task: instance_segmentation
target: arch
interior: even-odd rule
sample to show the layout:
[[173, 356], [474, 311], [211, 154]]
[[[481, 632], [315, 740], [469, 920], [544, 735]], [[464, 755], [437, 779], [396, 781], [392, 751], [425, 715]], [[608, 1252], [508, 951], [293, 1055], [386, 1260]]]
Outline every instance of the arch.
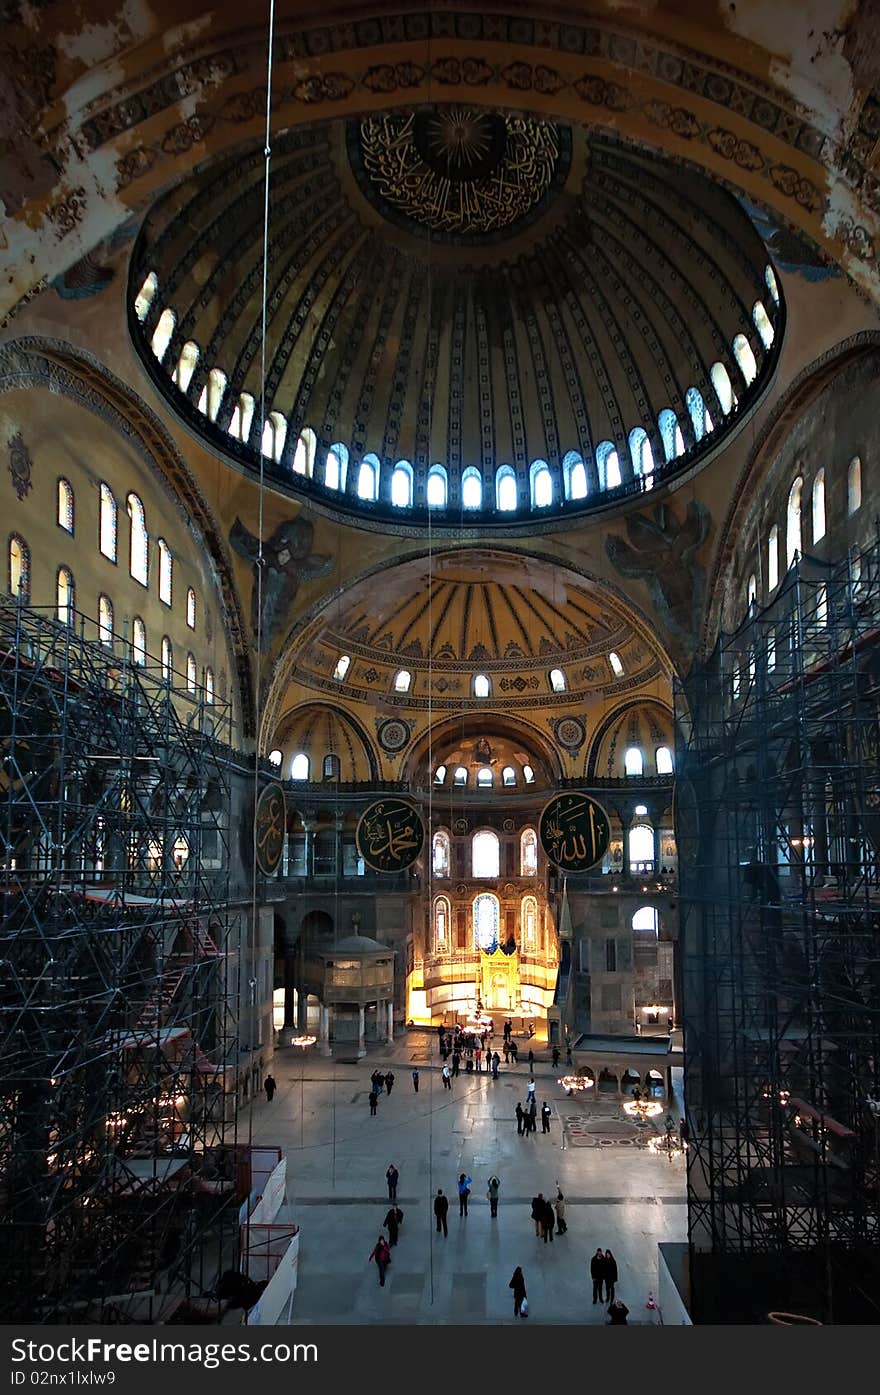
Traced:
[[847, 511], [850, 516], [860, 508], [862, 499], [862, 482], [861, 461], [859, 456], [855, 456], [850, 462], [848, 469], [847, 484]]
[[231, 415], [228, 431], [230, 435], [243, 442], [249, 441], [255, 410], [255, 398], [248, 392], [241, 392]]
[[172, 380], [179, 389], [186, 394], [199, 360], [200, 354], [200, 347], [195, 341], [189, 340], [184, 343], [172, 375]]
[[614, 678], [619, 678], [623, 676], [625, 672], [625, 667], [618, 653], [614, 651], [610, 651], [608, 657], [608, 661]]
[[473, 900], [473, 928], [475, 949], [488, 953], [492, 953], [498, 948], [500, 923], [500, 904], [497, 896], [491, 893], [481, 893]]
[[273, 748], [268, 754], [268, 759], [269, 763], [276, 767], [280, 767], [283, 760], [283, 754], [281, 750], [277, 748]]
[[469, 466], [464, 470], [461, 483], [461, 503], [463, 509], [481, 509], [483, 505], [483, 483], [480, 471], [475, 466]]
[[159, 598], [161, 602], [170, 607], [172, 603], [173, 591], [173, 555], [165, 540], [160, 537], [157, 541], [157, 546], [159, 562]]
[[646, 431], [642, 426], [631, 429], [628, 440], [633, 470], [635, 475], [646, 480], [646, 487], [650, 487], [652, 483], [651, 477], [654, 471], [654, 460], [652, 447]]
[[654, 852], [654, 831], [650, 824], [639, 822], [632, 825], [628, 833], [628, 866], [631, 873], [653, 872], [655, 863]]
[[69, 626], [73, 626], [75, 615], [75, 585], [73, 575], [69, 568], [63, 566], [58, 568], [56, 575], [56, 617], [58, 621]]
[[542, 459], [537, 459], [531, 463], [529, 475], [531, 508], [541, 508], [550, 506], [554, 501], [553, 479], [547, 462]]
[[559, 668], [555, 668], [549, 671], [548, 679], [551, 691], [554, 693], [564, 693], [567, 689], [567, 685], [564, 671]]
[[434, 463], [428, 472], [426, 486], [426, 503], [429, 508], [446, 509], [448, 500], [448, 478], [446, 469], [442, 464]]
[[162, 676], [165, 682], [170, 682], [173, 674], [173, 650], [171, 640], [167, 635], [163, 635], [161, 642], [161, 668]]
[[377, 780], [379, 772], [374, 750], [366, 731], [353, 715], [330, 702], [306, 702], [286, 710], [267, 730], [266, 744], [279, 747], [287, 753], [304, 753], [310, 758], [310, 769], [318, 771], [327, 753], [338, 756], [340, 765], [339, 778], [347, 782], [365, 782]]
[[467, 785], [468, 777], [467, 767], [459, 766], [455, 768], [453, 776], [453, 782], [455, 786], [463, 787]]
[[204, 673], [204, 692], [206, 704], [213, 705], [215, 693], [214, 676], [212, 667], [206, 666]]
[[434, 835], [432, 841], [432, 871], [435, 878], [448, 878], [451, 870], [451, 842], [449, 834], [444, 830], [438, 830]]
[[100, 594], [98, 600], [98, 633], [99, 643], [103, 646], [112, 649], [114, 637], [114, 614], [112, 602], [106, 594]]
[[672, 752], [668, 746], [662, 745], [656, 749], [655, 756], [655, 767], [658, 775], [671, 775], [674, 771], [674, 764]]
[[118, 511], [115, 497], [109, 485], [105, 481], [101, 481], [99, 487], [99, 550], [103, 556], [115, 563], [117, 559]]
[[799, 475], [792, 484], [788, 498], [786, 516], [786, 563], [789, 568], [802, 552], [802, 509], [803, 479]]
[[161, 313], [150, 340], [150, 347], [157, 360], [161, 363], [165, 356], [176, 326], [176, 315], [172, 308], [166, 307]]
[[439, 896], [434, 899], [433, 912], [433, 940], [435, 953], [444, 953], [450, 949], [451, 912], [449, 899], [444, 896]]
[[195, 657], [192, 652], [188, 652], [186, 663], [186, 679], [187, 691], [191, 696], [195, 696], [197, 692], [197, 670]]
[[604, 440], [596, 447], [595, 458], [600, 488], [604, 490], [614, 488], [621, 484], [621, 475], [619, 459], [616, 448], [612, 441]]
[[565, 494], [566, 498], [573, 501], [586, 498], [588, 494], [588, 479], [585, 464], [581, 455], [576, 451], [570, 451], [563, 457], [562, 466]]
[[310, 760], [308, 755], [303, 752], [297, 752], [292, 756], [290, 764], [290, 773], [289, 777], [291, 780], [306, 781], [310, 780]]
[[9, 535], [7, 552], [8, 560], [8, 594], [21, 599], [26, 605], [30, 599], [30, 553], [27, 543], [17, 532]]
[[446, 778], [447, 768], [445, 764], [441, 764], [436, 769], [434, 775], [434, 783], [441, 786], [445, 781]]
[[341, 682], [345, 679], [351, 663], [350, 655], [344, 654], [339, 656], [333, 672], [333, 678], [337, 681]]
[[826, 531], [826, 507], [825, 484], [825, 468], [820, 468], [815, 477], [812, 490], [812, 540], [815, 545], [824, 538]]
[[322, 768], [322, 776], [324, 781], [329, 781], [334, 782], [340, 780], [340, 760], [338, 755], [334, 753], [329, 753], [324, 756]]
[[475, 878], [497, 878], [500, 874], [500, 841], [498, 835], [491, 829], [481, 829], [474, 833], [471, 846], [472, 860], [471, 876]]
[[534, 783], [535, 779], [534, 771], [531, 765], [527, 763], [523, 767], [523, 774], [526, 785]]
[[148, 536], [146, 525], [144, 508], [141, 500], [137, 494], [130, 492], [127, 497], [126, 506], [130, 521], [130, 559], [129, 563], [130, 575], [144, 587], [148, 586]]
[[391, 474], [390, 491], [391, 502], [393, 506], [407, 508], [412, 507], [413, 497], [414, 479], [412, 466], [408, 460], [398, 460]]
[[776, 305], [780, 305], [780, 294], [777, 279], [772, 265], [768, 263], [765, 269], [765, 282], [773, 300]]
[[516, 773], [514, 767], [510, 766], [505, 766], [502, 771], [502, 783], [504, 787], [516, 786]]
[[502, 465], [496, 472], [495, 480], [496, 498], [496, 506], [498, 510], [504, 512], [515, 511], [518, 506], [518, 493], [515, 473], [510, 465]]
[[750, 610], [756, 604], [757, 598], [757, 581], [755, 573], [751, 573], [748, 578], [746, 590], [747, 608]]
[[[325, 458], [324, 475], [324, 484], [326, 488], [341, 491], [345, 491], [349, 456], [347, 448], [343, 443], [338, 442], [331, 445]], [[296, 443], [299, 450], [301, 436]]]
[[412, 673], [404, 668], [396, 672], [393, 685], [396, 692], [404, 694], [410, 691], [412, 680]]
[[277, 411], [272, 411], [266, 418], [263, 428], [261, 446], [261, 451], [263, 456], [276, 462], [280, 462], [287, 431], [287, 421], [283, 414]]
[[368, 454], [363, 457], [359, 468], [357, 482], [357, 496], [362, 500], [369, 502], [377, 501], [380, 466], [378, 458], [372, 454]]
[[491, 767], [486, 766], [478, 768], [476, 782], [478, 788], [488, 788], [494, 786], [494, 773]]
[[187, 591], [186, 608], [186, 623], [189, 629], [196, 630], [197, 610], [196, 594], [193, 588], [189, 587]]
[[779, 526], [774, 523], [771, 528], [768, 536], [767, 551], [767, 579], [768, 591], [772, 592], [778, 584], [779, 578]]
[[756, 300], [752, 312], [752, 318], [765, 349], [769, 350], [773, 343], [775, 335], [774, 329], [761, 300]]
[[534, 953], [538, 947], [538, 906], [537, 899], [532, 895], [527, 895], [522, 898], [521, 905], [521, 934], [520, 943], [522, 951]]
[[650, 935], [657, 939], [659, 931], [659, 917], [656, 907], [647, 905], [636, 910], [631, 919], [631, 927], [634, 932]]
[[317, 439], [315, 433], [310, 426], [305, 426], [298, 435], [293, 455], [291, 467], [293, 473], [309, 479], [313, 478], [314, 466], [317, 450]]
[[489, 677], [484, 673], [477, 673], [472, 680], [472, 690], [474, 698], [485, 699], [491, 696], [491, 682]]
[[131, 654], [133, 663], [139, 666], [146, 666], [147, 658], [147, 644], [145, 623], [141, 617], [137, 615], [133, 618], [132, 625]]
[[722, 413], [728, 415], [738, 403], [729, 374], [725, 365], [719, 361], [713, 364], [710, 371], [710, 376]]
[[692, 423], [695, 439], [698, 443], [709, 433], [714, 429], [714, 425], [701, 393], [696, 387], [692, 386], [687, 389], [685, 400]]
[[745, 334], [740, 333], [735, 336], [732, 345], [733, 354], [742, 375], [746, 387], [750, 386], [756, 379], [758, 370], [753, 350]]
[[155, 271], [150, 271], [145, 278], [135, 298], [134, 305], [135, 315], [142, 324], [146, 319], [158, 289], [158, 278]]
[[528, 827], [522, 830], [520, 838], [520, 876], [533, 876], [537, 874], [538, 860], [538, 845], [537, 834], [534, 828]]
[[632, 777], [641, 777], [644, 772], [644, 756], [641, 748], [634, 746], [630, 746], [625, 752], [624, 761], [625, 775]]
[[60, 477], [57, 482], [57, 506], [56, 519], [58, 526], [72, 536], [75, 528], [74, 493], [72, 486], [66, 478]]
[[677, 416], [671, 408], [666, 408], [659, 414], [658, 425], [664, 449], [664, 455], [667, 463], [684, 453], [684, 442]]

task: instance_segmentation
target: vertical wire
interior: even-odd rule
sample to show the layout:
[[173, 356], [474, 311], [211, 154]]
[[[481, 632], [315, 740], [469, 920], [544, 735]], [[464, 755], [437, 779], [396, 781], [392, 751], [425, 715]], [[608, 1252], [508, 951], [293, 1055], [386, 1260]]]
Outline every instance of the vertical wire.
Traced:
[[[431, 509], [428, 499], [428, 483], [433, 452], [434, 398], [437, 364], [432, 362], [433, 294], [433, 233], [429, 224], [428, 236], [427, 317], [427, 350], [429, 358], [428, 396], [427, 458], [425, 476], [425, 498], [427, 514], [428, 559], [428, 634], [427, 638], [428, 664], [427, 718], [428, 730], [427, 756], [428, 760], [428, 833], [426, 857], [428, 894], [427, 899], [428, 926], [426, 952], [434, 943], [433, 791], [434, 752], [433, 713], [433, 542]], [[431, 1306], [435, 1301], [433, 1200], [434, 1193], [433, 1159], [434, 1075], [430, 1060], [436, 1038], [431, 1035], [429, 1026], [429, 1116], [428, 1165], [430, 1208], [428, 1215], [430, 1296]], [[428, 35], [427, 72], [432, 70], [431, 39]]]

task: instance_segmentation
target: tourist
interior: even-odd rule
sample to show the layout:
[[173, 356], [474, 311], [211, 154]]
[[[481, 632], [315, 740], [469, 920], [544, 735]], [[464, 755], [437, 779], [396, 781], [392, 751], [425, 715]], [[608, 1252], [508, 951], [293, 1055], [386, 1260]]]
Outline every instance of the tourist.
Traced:
[[498, 1215], [498, 1203], [500, 1187], [500, 1180], [493, 1174], [488, 1181], [488, 1186], [487, 1195], [490, 1202], [490, 1216], [494, 1218]]
[[542, 1133], [546, 1134], [550, 1134], [550, 1122], [552, 1110], [546, 1100], [542, 1105], [541, 1111], [542, 1123]]
[[517, 1121], [517, 1131], [518, 1135], [522, 1136], [525, 1129], [525, 1115], [521, 1103], [517, 1102], [515, 1113]]
[[453, 1053], [452, 1058], [452, 1077], [458, 1077], [460, 1068], [460, 1064], [461, 1058], [460, 1053], [457, 1048]]
[[605, 1260], [603, 1250], [599, 1247], [592, 1258], [590, 1266], [590, 1273], [593, 1283], [593, 1304], [604, 1301]]
[[528, 1054], [528, 1063], [529, 1067], [530, 1075], [534, 1075], [534, 1069], [535, 1059], [533, 1050], [530, 1047]]
[[555, 1223], [555, 1214], [553, 1206], [550, 1201], [545, 1199], [542, 1204], [540, 1220], [541, 1226], [541, 1233], [545, 1244], [549, 1241], [552, 1243], [554, 1237], [553, 1234]]
[[441, 1071], [441, 1075], [444, 1089], [448, 1089], [451, 1090], [451, 1073], [448, 1065], [444, 1064]]
[[559, 1046], [554, 1044], [551, 1055], [552, 1057], [552, 1065], [554, 1069], [558, 1068], [560, 1057]]
[[559, 1187], [555, 1204], [556, 1220], [556, 1230], [558, 1235], [566, 1234], [567, 1229], [567, 1224], [565, 1218], [565, 1203], [564, 1196]]
[[621, 1300], [615, 1300], [610, 1305], [608, 1309], [609, 1325], [627, 1325], [627, 1317], [629, 1310]]
[[566, 1050], [566, 1061], [568, 1066], [572, 1066], [573, 1064], [572, 1050], [570, 1045], [567, 1045]]
[[478, 1073], [481, 1070], [482, 1054], [482, 1049], [478, 1046], [474, 1054], [475, 1060], [475, 1068]]
[[509, 1064], [510, 1058], [510, 1043], [505, 1035], [503, 1046], [503, 1051], [505, 1064]]
[[616, 1262], [612, 1253], [609, 1249], [606, 1249], [604, 1257], [604, 1274], [606, 1289], [606, 1300], [613, 1300], [615, 1295], [615, 1287], [618, 1280], [618, 1270]]
[[513, 1291], [514, 1307], [514, 1316], [526, 1317], [528, 1312], [526, 1286], [522, 1269], [518, 1266], [515, 1270], [508, 1286]]
[[530, 1078], [527, 1087], [527, 1096], [529, 1103], [534, 1102], [535, 1097], [536, 1085], [534, 1078]]
[[414, 1092], [419, 1093], [419, 1083], [420, 1073], [417, 1067], [412, 1070], [412, 1077]]
[[529, 1132], [536, 1135], [537, 1129], [536, 1119], [537, 1113], [537, 1109], [535, 1097], [532, 1093], [529, 1097], [528, 1108]]
[[516, 1065], [518, 1060], [518, 1048], [515, 1042], [511, 1040], [509, 1044], [509, 1051], [513, 1061], [513, 1064]]
[[399, 1227], [403, 1217], [403, 1211], [398, 1207], [392, 1205], [389, 1209], [383, 1222], [383, 1226], [388, 1230], [389, 1236], [389, 1246], [393, 1247], [398, 1243]]
[[458, 1179], [458, 1188], [460, 1212], [460, 1217], [467, 1217], [468, 1213], [468, 1198], [469, 1198], [472, 1179], [463, 1172]]
[[386, 1171], [386, 1177], [388, 1189], [388, 1199], [393, 1202], [397, 1200], [397, 1186], [399, 1178], [399, 1172], [392, 1161]]
[[543, 1194], [539, 1193], [532, 1198], [531, 1207], [531, 1217], [535, 1225], [535, 1231], [536, 1237], [541, 1237], [541, 1225], [543, 1213], [544, 1201]]
[[436, 1221], [436, 1229], [439, 1234], [441, 1230], [444, 1237], [448, 1235], [447, 1217], [449, 1204], [448, 1199], [444, 1194], [442, 1189], [438, 1189], [433, 1205], [433, 1209]]
[[385, 1277], [386, 1271], [391, 1262], [390, 1248], [384, 1237], [380, 1234], [367, 1262], [375, 1260], [378, 1269], [380, 1286], [385, 1286]]
[[499, 1072], [500, 1060], [499, 1054], [496, 1050], [492, 1055], [491, 1062], [493, 1080], [497, 1081]]
[[264, 1089], [266, 1094], [267, 1102], [271, 1102], [277, 1087], [275, 1079], [271, 1074], [267, 1074], [264, 1080]]
[[385, 1074], [385, 1089], [389, 1097], [391, 1093], [395, 1078], [393, 1072], [390, 1071]]
[[369, 1097], [370, 1112], [371, 1116], [376, 1115], [377, 1111], [378, 1096], [374, 1088], [369, 1093]]

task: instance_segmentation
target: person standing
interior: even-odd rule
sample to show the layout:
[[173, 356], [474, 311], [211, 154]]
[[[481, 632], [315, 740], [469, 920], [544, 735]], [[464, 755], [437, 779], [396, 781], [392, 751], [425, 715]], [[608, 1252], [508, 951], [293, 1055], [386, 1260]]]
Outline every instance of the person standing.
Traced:
[[509, 1047], [509, 1051], [513, 1061], [513, 1064], [516, 1065], [518, 1061], [518, 1048], [516, 1042], [510, 1039]]
[[487, 1193], [490, 1204], [490, 1216], [496, 1219], [498, 1212], [498, 1204], [500, 1188], [500, 1181], [494, 1173], [488, 1180], [488, 1189]]
[[419, 1093], [419, 1085], [420, 1073], [417, 1067], [412, 1070], [412, 1077], [414, 1092]]
[[629, 1310], [621, 1300], [614, 1300], [609, 1306], [608, 1311], [609, 1325], [627, 1325], [627, 1317]]
[[533, 1103], [535, 1099], [536, 1083], [533, 1077], [529, 1079], [527, 1086], [527, 1096], [529, 1103]]
[[393, 1204], [389, 1209], [383, 1222], [383, 1226], [388, 1230], [389, 1240], [389, 1246], [394, 1247], [398, 1243], [399, 1229], [400, 1223], [403, 1217], [402, 1210]]
[[503, 1044], [503, 1051], [505, 1064], [509, 1064], [510, 1058], [510, 1045], [507, 1037], [505, 1036]]
[[369, 1261], [375, 1260], [378, 1269], [380, 1286], [385, 1286], [385, 1276], [387, 1269], [391, 1262], [390, 1248], [384, 1237], [380, 1235], [369, 1257]]
[[549, 1134], [550, 1132], [551, 1109], [546, 1100], [542, 1105], [541, 1111], [542, 1123], [542, 1133]]
[[572, 1050], [570, 1045], [567, 1045], [566, 1050], [566, 1061], [568, 1066], [572, 1066], [573, 1064]]
[[544, 1200], [541, 1209], [541, 1232], [544, 1243], [553, 1242], [553, 1234], [555, 1223], [555, 1215], [553, 1206], [549, 1200]]
[[610, 1250], [606, 1249], [604, 1257], [604, 1274], [606, 1289], [606, 1301], [613, 1301], [615, 1296], [615, 1287], [618, 1280], [618, 1270], [615, 1258]]
[[540, 1238], [541, 1234], [541, 1223], [543, 1212], [544, 1197], [542, 1193], [538, 1193], [532, 1200], [531, 1205], [531, 1217], [535, 1225], [535, 1231], [536, 1237]]
[[474, 1053], [475, 1065], [475, 1069], [478, 1073], [481, 1069], [482, 1055], [482, 1047], [477, 1046]]
[[554, 1070], [558, 1067], [560, 1059], [560, 1053], [558, 1045], [554, 1044], [552, 1051], [552, 1063]]
[[397, 1196], [397, 1186], [399, 1178], [399, 1172], [392, 1161], [386, 1171], [386, 1177], [388, 1188], [388, 1197], [390, 1202], [396, 1202]]
[[515, 1113], [517, 1121], [517, 1131], [518, 1135], [522, 1136], [524, 1132], [525, 1122], [525, 1115], [521, 1103], [517, 1102]]
[[460, 1217], [467, 1217], [468, 1213], [468, 1201], [472, 1179], [463, 1172], [460, 1176], [458, 1182], [459, 1203], [460, 1209]]
[[[508, 1286], [513, 1291], [514, 1307], [514, 1316], [520, 1316], [523, 1304], [527, 1302], [526, 1286], [522, 1269], [518, 1266], [515, 1270]], [[525, 1311], [521, 1316], [526, 1316], [527, 1306]]]
[[534, 1070], [535, 1059], [533, 1050], [530, 1047], [528, 1054], [528, 1062], [530, 1074], [533, 1076]]
[[533, 1134], [537, 1133], [537, 1126], [536, 1122], [537, 1110], [536, 1101], [533, 1094], [529, 1098], [528, 1112], [529, 1128], [529, 1132]]
[[441, 1231], [445, 1238], [448, 1234], [447, 1217], [449, 1204], [448, 1199], [444, 1194], [442, 1189], [438, 1189], [437, 1194], [434, 1200], [433, 1207], [436, 1223], [436, 1229], [439, 1234]]
[[593, 1304], [604, 1301], [603, 1294], [605, 1275], [605, 1262], [603, 1250], [599, 1247], [591, 1259], [590, 1272], [593, 1283]]
[[264, 1088], [267, 1098], [267, 1102], [271, 1102], [277, 1087], [275, 1079], [271, 1074], [267, 1074], [264, 1080]]
[[388, 1097], [391, 1094], [395, 1078], [393, 1072], [390, 1071], [385, 1074], [385, 1087]]
[[565, 1233], [567, 1229], [567, 1224], [565, 1218], [565, 1204], [564, 1195], [558, 1187], [557, 1198], [555, 1203], [556, 1219], [556, 1227], [557, 1235], [561, 1235]]
[[448, 1089], [451, 1090], [451, 1073], [448, 1065], [444, 1064], [441, 1071], [441, 1075], [444, 1089]]
[[371, 1116], [376, 1115], [377, 1111], [378, 1096], [374, 1088], [369, 1093], [369, 1097], [370, 1112]]
[[457, 1049], [453, 1052], [452, 1059], [452, 1077], [459, 1077], [461, 1056], [459, 1051]]

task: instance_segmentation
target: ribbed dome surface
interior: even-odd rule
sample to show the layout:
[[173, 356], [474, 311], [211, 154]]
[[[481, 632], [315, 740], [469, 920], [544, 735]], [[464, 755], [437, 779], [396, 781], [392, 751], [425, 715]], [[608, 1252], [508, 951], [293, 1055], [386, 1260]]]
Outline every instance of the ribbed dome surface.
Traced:
[[[604, 487], [626, 486], [641, 469], [644, 431], [656, 473], [664, 473], [718, 438], [730, 419], [710, 374], [721, 363], [741, 405], [750, 388], [732, 344], [744, 334], [760, 384], [769, 353], [754, 320], [755, 302], [764, 303], [771, 339], [780, 311], [767, 288], [765, 247], [741, 207], [725, 190], [670, 162], [600, 134], [502, 115], [434, 108], [425, 113], [296, 129], [273, 140], [268, 287], [267, 410], [279, 413], [269, 474], [301, 490], [322, 492], [328, 450], [336, 446], [341, 478], [326, 476], [336, 502], [361, 507], [363, 457], [376, 458], [375, 510], [392, 507], [394, 465], [404, 460], [412, 472], [408, 497], [393, 498], [404, 509], [425, 509], [427, 472], [437, 462], [445, 470], [441, 513], [462, 509], [462, 473], [471, 466], [481, 475], [476, 504], [484, 512], [535, 508], [534, 462], [550, 467], [549, 507], [588, 507]], [[146, 360], [176, 405], [227, 451], [255, 464], [259, 447], [263, 151], [254, 149], [203, 170], [158, 203], [146, 220], [132, 263], [132, 301], [150, 272], [157, 284], [132, 325]], [[499, 504], [495, 482], [500, 467], [512, 467], [517, 501]], [[314, 460], [295, 466], [298, 435], [307, 426], [315, 436]], [[185, 390], [171, 380], [188, 344]], [[584, 461], [583, 486], [572, 487], [570, 471], [577, 459]], [[174, 311], [165, 330], [149, 349], [163, 309]], [[240, 408], [241, 392], [257, 399], [251, 422]], [[710, 437], [693, 391], [712, 415]]]

